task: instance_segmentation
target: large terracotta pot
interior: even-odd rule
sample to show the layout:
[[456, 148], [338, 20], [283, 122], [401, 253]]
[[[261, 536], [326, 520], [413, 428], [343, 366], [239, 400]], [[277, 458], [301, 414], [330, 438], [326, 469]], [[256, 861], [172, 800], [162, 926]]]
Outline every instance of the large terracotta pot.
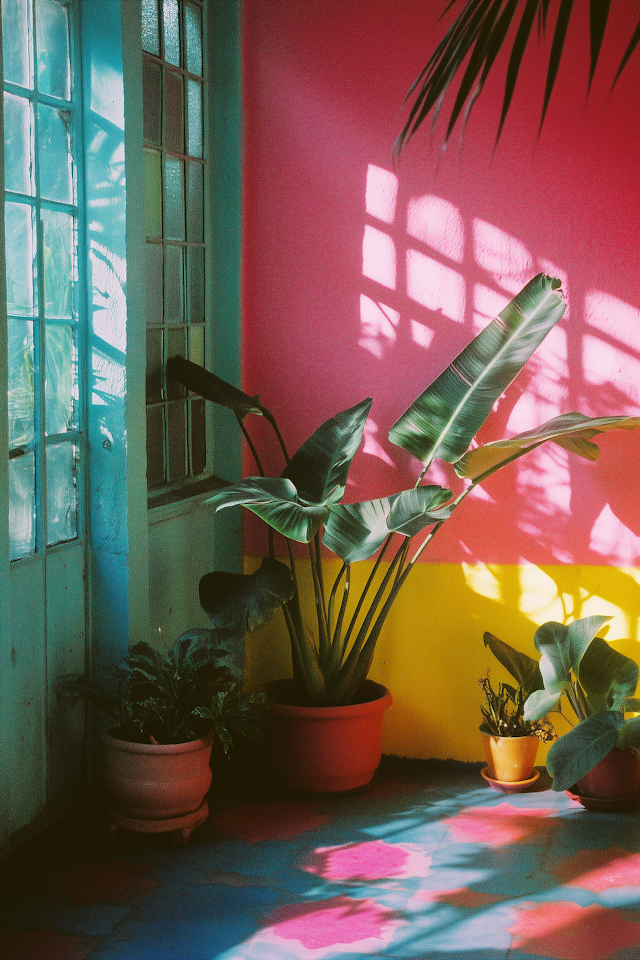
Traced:
[[508, 737], [494, 736], [481, 731], [483, 747], [489, 770], [489, 776], [496, 781], [506, 783], [524, 782], [533, 778], [539, 740], [537, 736]]
[[293, 680], [271, 682], [265, 686], [267, 697], [265, 724], [267, 753], [270, 764], [282, 784], [294, 790], [310, 793], [340, 792], [361, 787], [370, 782], [381, 760], [383, 714], [392, 702], [391, 693], [383, 686], [367, 679], [361, 689], [360, 702], [342, 706], [324, 707], [297, 706], [292, 704]]
[[635, 797], [640, 790], [640, 761], [635, 751], [631, 749], [622, 750], [616, 747], [576, 784], [579, 793], [584, 797], [605, 800], [615, 800]]
[[214, 735], [187, 743], [163, 745], [133, 743], [117, 739], [106, 732], [104, 736], [104, 781], [116, 810], [127, 817], [142, 820], [159, 820], [179, 817], [199, 809], [210, 786], [212, 777], [209, 763]]

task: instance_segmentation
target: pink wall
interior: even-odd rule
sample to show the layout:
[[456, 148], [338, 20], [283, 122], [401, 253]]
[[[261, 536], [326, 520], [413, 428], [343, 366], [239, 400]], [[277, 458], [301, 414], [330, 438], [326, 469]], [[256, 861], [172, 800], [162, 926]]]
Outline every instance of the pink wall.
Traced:
[[[421, 133], [394, 168], [390, 150], [403, 121], [403, 97], [443, 31], [436, 19], [446, 3], [421, 0], [244, 0], [245, 194], [244, 281], [244, 386], [275, 412], [292, 450], [324, 419], [369, 395], [374, 398], [368, 441], [353, 468], [352, 500], [388, 494], [414, 483], [418, 464], [386, 440], [386, 433], [399, 414], [478, 330], [535, 274], [542, 271], [562, 277], [570, 308], [484, 430], [485, 441], [525, 430], [567, 409], [598, 415], [640, 411], [640, 89], [637, 83], [638, 51], [604, 107], [610, 84], [636, 15], [636, 0], [617, 0], [618, 20], [609, 26], [602, 60], [587, 105], [588, 35], [573, 27], [557, 84], [541, 139], [535, 143], [544, 86], [535, 55], [528, 58], [497, 153], [492, 154], [505, 69], [476, 104], [462, 152], [455, 133], [440, 168]], [[638, 435], [618, 432], [600, 439], [604, 457], [594, 466], [549, 446], [487, 482], [484, 494], [468, 501], [433, 544], [427, 559], [442, 562], [640, 564]], [[433, 480], [456, 485], [452, 471]], [[259, 549], [254, 530], [247, 550]]]

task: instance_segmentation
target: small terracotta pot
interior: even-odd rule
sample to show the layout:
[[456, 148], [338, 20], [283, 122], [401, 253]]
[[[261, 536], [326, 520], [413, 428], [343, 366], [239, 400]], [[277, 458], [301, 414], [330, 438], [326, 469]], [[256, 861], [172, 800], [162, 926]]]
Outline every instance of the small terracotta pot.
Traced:
[[363, 684], [361, 702], [340, 706], [313, 707], [291, 705], [293, 681], [286, 680], [266, 684], [267, 701], [265, 715], [266, 748], [271, 767], [283, 785], [295, 790], [308, 793], [338, 792], [355, 789], [369, 783], [381, 761], [383, 713], [392, 703], [391, 693], [383, 686], [368, 680]]
[[142, 744], [120, 740], [106, 733], [104, 737], [104, 781], [115, 808], [127, 817], [144, 820], [167, 819], [181, 816], [199, 810], [213, 778], [209, 763], [214, 735], [188, 743], [164, 745]]
[[610, 800], [636, 796], [640, 790], [640, 760], [633, 749], [621, 749], [616, 747], [576, 784], [579, 793], [587, 797]]
[[499, 782], [510, 783], [521, 782], [531, 779], [534, 774], [535, 762], [540, 738], [533, 736], [511, 737], [494, 736], [481, 731], [483, 747], [489, 770], [489, 777]]

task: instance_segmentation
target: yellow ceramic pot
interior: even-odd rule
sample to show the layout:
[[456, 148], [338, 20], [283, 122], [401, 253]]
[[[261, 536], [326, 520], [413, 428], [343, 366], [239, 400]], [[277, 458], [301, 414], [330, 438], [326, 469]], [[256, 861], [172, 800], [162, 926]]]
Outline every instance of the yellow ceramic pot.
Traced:
[[488, 766], [488, 773], [491, 779], [500, 782], [509, 783], [522, 782], [533, 778], [539, 739], [535, 736], [509, 737], [492, 736], [481, 731], [483, 746]]

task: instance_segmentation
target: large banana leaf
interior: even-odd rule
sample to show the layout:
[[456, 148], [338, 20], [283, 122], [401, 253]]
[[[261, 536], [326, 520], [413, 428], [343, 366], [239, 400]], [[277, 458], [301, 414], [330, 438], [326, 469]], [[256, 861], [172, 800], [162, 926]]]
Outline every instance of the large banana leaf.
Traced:
[[552, 788], [556, 791], [566, 791], [585, 775], [617, 745], [620, 731], [624, 723], [623, 714], [613, 711], [593, 715], [580, 723], [553, 743], [547, 757], [547, 768], [553, 777]]
[[360, 444], [367, 417], [372, 403], [372, 399], [367, 399], [352, 407], [339, 413], [322, 424], [296, 452], [283, 472], [281, 476], [293, 482], [301, 500], [311, 504], [338, 503], [345, 492], [349, 469]]
[[538, 274], [458, 356], [447, 368], [416, 400], [391, 428], [388, 439], [416, 456], [422, 463], [430, 463], [436, 456], [453, 463], [461, 458], [489, 414], [495, 402], [517, 375], [547, 334], [563, 315], [565, 306], [559, 280]]
[[572, 412], [557, 417], [531, 430], [507, 439], [488, 443], [468, 451], [454, 466], [458, 476], [473, 480], [492, 472], [515, 456], [548, 441], [553, 441], [564, 448], [589, 460], [596, 461], [600, 455], [600, 448], [595, 444], [590, 442], [592, 437], [614, 429], [634, 429], [640, 425], [640, 417], [623, 416], [591, 418], [579, 413]]
[[489, 632], [485, 632], [483, 636], [484, 643], [514, 678], [522, 688], [525, 698], [537, 690], [541, 690], [544, 686], [542, 676], [538, 662], [524, 653], [515, 649]]
[[260, 566], [254, 573], [245, 575], [219, 571], [203, 575], [199, 587], [200, 603], [218, 630], [244, 637], [247, 632], [257, 629], [269, 621], [276, 610], [293, 596], [294, 584], [290, 570], [285, 564], [273, 559], [265, 558]]
[[260, 403], [258, 396], [252, 397], [198, 365], [180, 356], [174, 356], [167, 361], [167, 379], [179, 382], [195, 393], [212, 402], [230, 409], [242, 420], [249, 413], [260, 415], [264, 415], [264, 409]]
[[229, 507], [243, 506], [259, 517], [272, 528], [284, 536], [298, 542], [307, 543], [313, 538], [328, 516], [329, 508], [324, 504], [308, 504], [300, 501], [295, 486], [289, 479], [276, 478], [250, 477], [232, 486], [220, 489], [204, 502], [214, 506], [216, 512]]
[[365, 502], [332, 506], [325, 527], [323, 543], [347, 564], [370, 558], [382, 545], [390, 533], [397, 532], [406, 536], [413, 536], [425, 527], [447, 518], [454, 508], [446, 502], [452, 498], [451, 491], [434, 485], [427, 485], [410, 489], [390, 497]]

